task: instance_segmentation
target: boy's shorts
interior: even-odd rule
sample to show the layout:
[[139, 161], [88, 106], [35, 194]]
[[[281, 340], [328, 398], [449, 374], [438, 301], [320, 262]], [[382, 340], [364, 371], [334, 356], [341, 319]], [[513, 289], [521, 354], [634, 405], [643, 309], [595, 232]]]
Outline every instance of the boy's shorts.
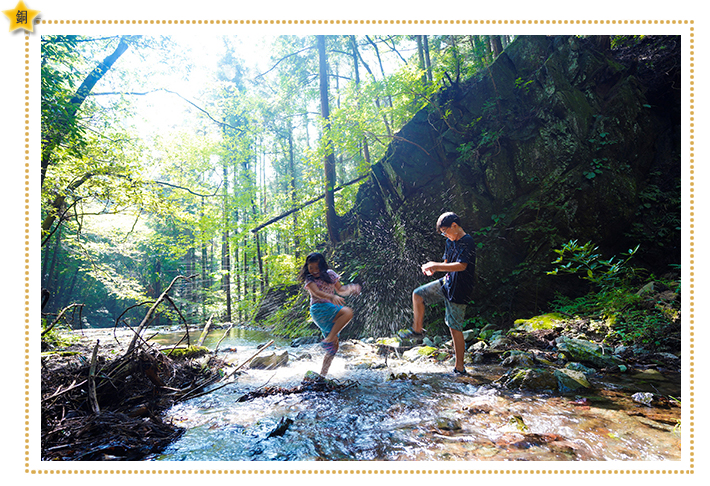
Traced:
[[324, 337], [327, 337], [331, 330], [334, 324], [334, 320], [337, 313], [345, 306], [336, 305], [332, 303], [315, 303], [310, 306], [310, 311], [312, 319], [320, 329]]
[[465, 316], [466, 304], [457, 304], [449, 301], [445, 296], [442, 288], [443, 282], [439, 279], [414, 289], [414, 294], [421, 296], [425, 304], [428, 305], [443, 301], [445, 302], [445, 323], [450, 328], [459, 331], [463, 331], [465, 324]]

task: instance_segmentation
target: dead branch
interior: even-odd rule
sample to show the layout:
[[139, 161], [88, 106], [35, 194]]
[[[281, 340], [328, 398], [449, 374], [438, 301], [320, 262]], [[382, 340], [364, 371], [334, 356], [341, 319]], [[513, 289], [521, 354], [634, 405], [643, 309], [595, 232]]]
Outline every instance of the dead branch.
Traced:
[[66, 388], [62, 390], [61, 384], [57, 389], [52, 395], [42, 398], [42, 402], [44, 402], [51, 399], [62, 395], [72, 390], [80, 387], [87, 383], [87, 379], [77, 384], [74, 379], [71, 384]]
[[166, 289], [155, 302], [148, 311], [135, 334], [127, 350], [126, 355], [132, 352], [140, 336], [148, 325], [153, 319], [153, 315], [158, 307], [165, 299], [177, 280], [182, 279], [191, 279], [197, 277], [197, 274], [189, 276], [180, 275], [174, 278]]
[[218, 342], [213, 352], [213, 353], [217, 353], [217, 351], [219, 347], [222, 342], [226, 337], [229, 332], [232, 328], [233, 327], [233, 323], [230, 322], [230, 324], [226, 331], [225, 331], [223, 335]]
[[166, 295], [165, 300], [172, 305], [172, 306], [178, 314], [185, 325], [187, 342], [188, 346], [190, 345], [189, 326], [186, 319], [185, 318], [182, 314], [182, 313], [170, 297]]
[[222, 378], [219, 382], [223, 384], [205, 392], [195, 395], [192, 394], [215, 382], [218, 380], [215, 378], [211, 378], [195, 386], [176, 400], [178, 401], [182, 401], [206, 395], [227, 386], [229, 383], [225, 381], [235, 374], [239, 370], [251, 361], [264, 350], [273, 344], [275, 340], [270, 340], [267, 344], [262, 347], [246, 360], [229, 373]]
[[88, 383], [89, 389], [89, 400], [92, 411], [97, 415], [100, 411], [97, 398], [95, 377], [97, 356], [99, 345], [99, 339], [96, 343], [93, 350], [90, 366]]
[[[189, 332], [185, 335], [183, 335], [181, 339], [173, 346], [172, 347], [167, 354], [168, 357], [170, 357], [175, 350], [178, 349], [183, 340], [187, 337], [185, 336], [189, 336]], [[162, 348], [161, 351], [163, 351]]]
[[77, 307], [83, 308], [84, 304], [71, 304], [61, 310], [57, 317], [52, 323], [52, 324], [45, 329], [40, 335], [43, 336], [49, 332], [64, 316], [70, 309]]
[[211, 314], [205, 325], [196, 345], [198, 347], [202, 346], [207, 335], [212, 322], [213, 316]]

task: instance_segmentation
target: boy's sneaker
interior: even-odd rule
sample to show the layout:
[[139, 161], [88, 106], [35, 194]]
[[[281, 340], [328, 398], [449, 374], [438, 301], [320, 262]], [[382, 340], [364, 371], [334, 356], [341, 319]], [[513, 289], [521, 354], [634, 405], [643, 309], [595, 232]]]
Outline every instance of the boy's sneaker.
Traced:
[[465, 368], [462, 371], [455, 368], [454, 367], [453, 372], [454, 376], [468, 376], [468, 374]]
[[420, 334], [412, 330], [414, 329], [401, 329], [397, 334], [401, 339], [406, 340], [415, 341], [420, 343], [424, 340], [424, 335], [426, 331], [424, 329]]

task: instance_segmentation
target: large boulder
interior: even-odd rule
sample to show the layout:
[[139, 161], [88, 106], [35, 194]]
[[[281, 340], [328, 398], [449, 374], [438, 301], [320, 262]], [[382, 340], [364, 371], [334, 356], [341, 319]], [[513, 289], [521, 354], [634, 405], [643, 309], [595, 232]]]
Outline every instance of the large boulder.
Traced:
[[570, 361], [585, 362], [601, 368], [610, 368], [617, 367], [624, 364], [623, 360], [614, 355], [608, 350], [593, 342], [580, 339], [569, 338], [561, 335], [556, 341], [558, 350], [562, 358]]
[[553, 372], [546, 369], [534, 368], [517, 368], [510, 371], [494, 382], [504, 386], [510, 389], [531, 391], [540, 393], [550, 391], [558, 390], [558, 381]]

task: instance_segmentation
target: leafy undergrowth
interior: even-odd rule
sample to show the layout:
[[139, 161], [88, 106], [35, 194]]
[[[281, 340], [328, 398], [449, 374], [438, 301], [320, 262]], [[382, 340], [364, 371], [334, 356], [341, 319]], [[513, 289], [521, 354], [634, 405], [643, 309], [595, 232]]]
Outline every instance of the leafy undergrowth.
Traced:
[[646, 274], [642, 269], [633, 267], [630, 262], [639, 247], [632, 249], [618, 257], [603, 259], [597, 248], [589, 242], [583, 245], [571, 240], [559, 250], [554, 251], [560, 256], [553, 264], [558, 266], [548, 274], [555, 275], [563, 273], [576, 275], [590, 283], [593, 290], [585, 296], [574, 299], [560, 295], [552, 304], [553, 310], [584, 320], [604, 323], [594, 332], [603, 333], [604, 342], [611, 345], [624, 345], [661, 351], [676, 352], [680, 350], [681, 310], [681, 288], [679, 272], [671, 272], [661, 278]]
[[625, 289], [617, 289], [589, 294], [573, 300], [565, 297], [559, 297], [553, 304], [553, 310], [566, 314], [587, 322], [602, 322], [602, 326], [594, 331], [604, 333], [603, 340], [606, 344], [634, 346], [659, 351], [678, 352], [680, 348], [681, 311], [679, 294], [666, 284], [658, 282], [653, 282], [636, 291]]

